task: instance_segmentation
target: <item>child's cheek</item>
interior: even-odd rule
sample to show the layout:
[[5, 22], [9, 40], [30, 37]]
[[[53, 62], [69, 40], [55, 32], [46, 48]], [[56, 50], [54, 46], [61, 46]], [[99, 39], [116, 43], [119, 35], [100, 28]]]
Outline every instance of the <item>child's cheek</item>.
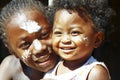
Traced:
[[[27, 62], [30, 58], [31, 60], [31, 58], [33, 54], [34, 52], [34, 54], [38, 52], [41, 52], [42, 46], [42, 45], [39, 40], [35, 39], [29, 48], [23, 52], [22, 59], [27, 65]], [[32, 59], [35, 61], [34, 59], [36, 58]], [[31, 48], [31, 46], [32, 46], [32, 47]]]
[[90, 44], [88, 37], [86, 36], [81, 36], [83, 35], [79, 36], [79, 38], [75, 40], [79, 40], [79, 42], [84, 44], [85, 46], [89, 46], [89, 42]]
[[28, 59], [30, 58], [31, 52], [29, 50], [25, 50], [22, 56], [22, 61], [27, 64]]

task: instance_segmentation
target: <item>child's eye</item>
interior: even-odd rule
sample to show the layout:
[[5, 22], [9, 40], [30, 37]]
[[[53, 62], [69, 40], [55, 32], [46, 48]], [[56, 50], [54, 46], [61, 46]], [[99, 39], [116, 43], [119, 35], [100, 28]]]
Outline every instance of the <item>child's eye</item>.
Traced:
[[52, 33], [54, 34], [52, 35], [61, 36], [62, 32], [58, 31], [56, 31]]
[[43, 31], [42, 31], [38, 34], [38, 38], [39, 40], [43, 39], [48, 38], [48, 37], [50, 34], [50, 32], [45, 30]]
[[23, 43], [22, 43], [19, 47], [23, 49], [28, 49], [31, 44], [30, 42], [25, 42]]
[[54, 32], [54, 34], [63, 34], [59, 31], [55, 31], [57, 32]]
[[44, 39], [42, 38], [47, 38], [49, 34], [49, 32], [44, 32], [40, 34], [41, 38]]
[[71, 35], [76, 36], [82, 33], [79, 31], [73, 31], [72, 30]]

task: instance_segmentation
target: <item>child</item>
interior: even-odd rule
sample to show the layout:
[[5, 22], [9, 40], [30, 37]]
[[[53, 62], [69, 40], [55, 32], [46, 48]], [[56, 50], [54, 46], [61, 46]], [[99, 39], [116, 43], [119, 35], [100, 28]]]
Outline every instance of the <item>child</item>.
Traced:
[[104, 38], [105, 30], [107, 29], [109, 21], [111, 15], [112, 9], [110, 9], [108, 5], [106, 0], [62, 0], [55, 0], [54, 2], [53, 9], [54, 7], [56, 11], [55, 14], [53, 28], [52, 40], [52, 44], [54, 51], [64, 60], [59, 61], [59, 62], [53, 70], [45, 74], [44, 79], [61, 80], [110, 80], [110, 77], [109, 72], [107, 68], [103, 62], [98, 62], [92, 55], [92, 53], [94, 49], [99, 47], [102, 42]]
[[[0, 72], [0, 74], [2, 74], [0, 77], [0, 80], [5, 80], [3, 77], [2, 79], [2, 75], [7, 79], [23, 80], [27, 80], [25, 77], [25, 79], [20, 75], [18, 76], [17, 74], [22, 71], [21, 65], [19, 65], [19, 58], [22, 62], [23, 61], [25, 64], [34, 69], [40, 71], [38, 75], [39, 75], [39, 79], [34, 78], [37, 76], [35, 76], [31, 77], [35, 79], [32, 80], [38, 80], [43, 76], [40, 76], [41, 72], [46, 72], [51, 69], [53, 68], [57, 61], [57, 57], [58, 58], [55, 54], [54, 55], [51, 46], [50, 38], [49, 34], [50, 34], [52, 28], [49, 24], [48, 19], [47, 21], [47, 16], [45, 13], [45, 9], [44, 7], [39, 1], [35, 0], [13, 0], [3, 8], [0, 14], [0, 37], [4, 43], [4, 45], [8, 48], [10, 53], [16, 56], [18, 59], [17, 59], [13, 56], [7, 57], [3, 62], [0, 68], [0, 70], [1, 71], [2, 70], [7, 71], [3, 74]], [[14, 71], [15, 73], [9, 75], [5, 75], [9, 72], [9, 73]], [[18, 68], [10, 67], [15, 65], [19, 67]], [[17, 73], [16, 73], [16, 69], [18, 70]], [[28, 73], [31, 72], [29, 71], [31, 70], [27, 71]], [[15, 78], [17, 75], [17, 79]], [[10, 62], [13, 61], [12, 63]], [[33, 74], [35, 73], [30, 73]], [[16, 64], [17, 62], [18, 64]], [[31, 80], [33, 79], [29, 79]], [[3, 65], [5, 66], [2, 66]]]

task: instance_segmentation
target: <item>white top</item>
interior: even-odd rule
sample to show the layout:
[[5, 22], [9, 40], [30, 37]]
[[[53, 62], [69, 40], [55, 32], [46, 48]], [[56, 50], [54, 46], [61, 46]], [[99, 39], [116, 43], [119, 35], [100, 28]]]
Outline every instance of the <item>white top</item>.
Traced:
[[58, 67], [58, 66], [61, 62], [60, 60], [59, 62], [54, 69], [46, 73], [43, 79], [44, 80], [86, 80], [89, 73], [92, 68], [98, 64], [99, 64], [106, 68], [107, 70], [107, 68], [104, 63], [100, 62], [99, 62], [91, 56], [85, 64], [78, 68], [68, 73], [66, 73], [59, 75], [56, 76], [55, 73]]

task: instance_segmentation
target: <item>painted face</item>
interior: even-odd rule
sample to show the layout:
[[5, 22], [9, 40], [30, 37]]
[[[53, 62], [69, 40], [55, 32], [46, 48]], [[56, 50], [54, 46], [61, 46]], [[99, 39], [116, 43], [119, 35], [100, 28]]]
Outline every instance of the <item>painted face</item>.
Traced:
[[57, 57], [52, 50], [51, 45], [50, 35], [51, 27], [49, 25], [47, 20], [43, 14], [35, 10], [33, 11], [28, 10], [30, 11], [22, 11], [22, 12], [17, 14], [13, 16], [11, 20], [7, 25], [6, 32], [8, 44], [8, 48], [14, 52], [14, 54], [18, 57], [26, 64], [31, 67], [40, 71], [46, 72], [47, 71], [54, 67], [57, 61]]
[[73, 12], [73, 10], [70, 14], [67, 10], [62, 9], [64, 10], [60, 10], [56, 12], [54, 20], [54, 24], [52, 38], [52, 44], [53, 48], [57, 54], [59, 54], [63, 59], [68, 60], [75, 60], [86, 59], [90, 56], [92, 52], [95, 47], [95, 46], [96, 35], [97, 33], [93, 27], [92, 22], [84, 21], [84, 19], [83, 19], [79, 16], [77, 12]]

